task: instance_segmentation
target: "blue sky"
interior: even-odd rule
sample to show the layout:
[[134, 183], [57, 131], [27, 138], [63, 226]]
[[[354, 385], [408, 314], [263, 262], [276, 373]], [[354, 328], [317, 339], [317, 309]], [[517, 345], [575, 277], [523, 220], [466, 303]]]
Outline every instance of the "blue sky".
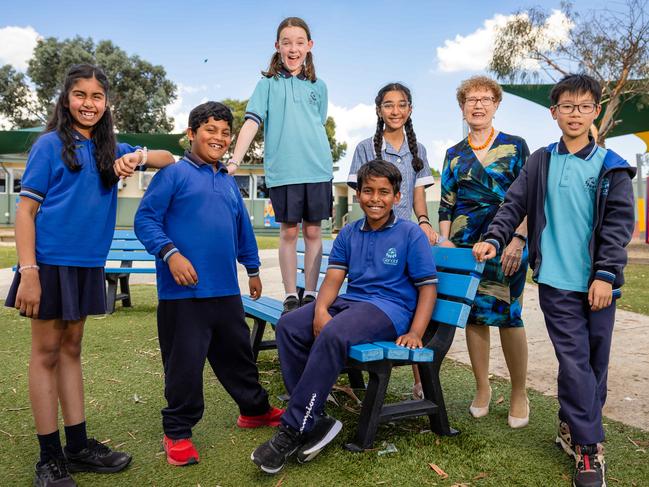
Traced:
[[[462, 0], [450, 2], [417, 1], [401, 2], [379, 0], [310, 2], [278, 1], [181, 2], [159, 1], [131, 2], [115, 0], [109, 3], [49, 2], [13, 2], [3, 5], [0, 21], [0, 64], [9, 63], [19, 67], [36, 36], [66, 38], [79, 35], [97, 40], [109, 39], [128, 52], [165, 67], [168, 75], [179, 86], [179, 98], [168, 111], [177, 118], [177, 128], [183, 126], [190, 108], [206, 99], [248, 98], [273, 52], [276, 26], [286, 16], [301, 16], [310, 24], [315, 45], [313, 53], [318, 74], [329, 87], [330, 112], [339, 127], [338, 136], [348, 142], [348, 155], [341, 163], [341, 173], [345, 173], [356, 142], [373, 134], [376, 121], [372, 104], [377, 90], [388, 81], [402, 81], [412, 89], [414, 100], [413, 122], [419, 140], [428, 150], [431, 166], [441, 168], [444, 149], [462, 138], [461, 118], [455, 99], [455, 89], [462, 79], [481, 72], [489, 49], [486, 40], [491, 25], [501, 16], [507, 16], [528, 5], [540, 5], [549, 10], [559, 8], [559, 1], [537, 1], [526, 4], [519, 1], [479, 2]], [[558, 129], [545, 109], [507, 94], [493, 122], [497, 129], [525, 137], [532, 150], [559, 137]], [[634, 136], [609, 139], [608, 144], [635, 165], [635, 153], [644, 151], [644, 144]], [[605, 1], [576, 1], [576, 11], [604, 7]]]

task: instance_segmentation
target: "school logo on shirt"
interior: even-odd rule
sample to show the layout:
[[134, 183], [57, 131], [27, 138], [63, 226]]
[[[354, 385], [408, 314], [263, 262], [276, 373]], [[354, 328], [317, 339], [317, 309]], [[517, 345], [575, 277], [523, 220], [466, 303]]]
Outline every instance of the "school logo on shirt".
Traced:
[[397, 265], [398, 263], [397, 253], [395, 248], [390, 248], [386, 253], [384, 258], [383, 260], [384, 264], [389, 265]]
[[594, 193], [597, 187], [597, 178], [593, 177], [588, 177], [584, 183], [584, 187], [587, 192]]
[[309, 99], [309, 103], [313, 105], [315, 105], [318, 103], [318, 99], [317, 95], [315, 91], [311, 90], [308, 97]]

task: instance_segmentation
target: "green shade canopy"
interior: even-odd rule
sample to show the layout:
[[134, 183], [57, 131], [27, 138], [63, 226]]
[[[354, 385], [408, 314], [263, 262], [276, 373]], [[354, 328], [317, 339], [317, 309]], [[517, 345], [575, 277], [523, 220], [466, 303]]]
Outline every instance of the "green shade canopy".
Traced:
[[[119, 142], [124, 142], [133, 145], [145, 146], [149, 149], [160, 149], [167, 150], [176, 155], [182, 155], [184, 150], [180, 145], [180, 139], [186, 134], [154, 134], [146, 133], [142, 134], [134, 133], [121, 133], [116, 135]], [[28, 152], [32, 144], [40, 134], [42, 128], [32, 129], [9, 131], [0, 131], [0, 154], [18, 154]]]
[[[622, 121], [607, 135], [611, 137], [640, 133], [639, 132], [649, 131], [649, 105], [640, 103], [638, 97], [633, 100], [625, 103], [618, 114], [617, 119]], [[515, 95], [538, 104], [549, 108], [551, 106], [550, 95], [551, 90], [554, 85], [550, 84], [526, 84], [522, 85], [504, 84], [501, 88], [506, 92]]]

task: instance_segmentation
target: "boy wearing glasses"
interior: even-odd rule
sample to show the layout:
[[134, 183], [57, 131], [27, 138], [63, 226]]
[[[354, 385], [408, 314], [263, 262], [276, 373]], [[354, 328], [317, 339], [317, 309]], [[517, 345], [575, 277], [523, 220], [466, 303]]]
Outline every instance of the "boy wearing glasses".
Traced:
[[605, 486], [605, 467], [602, 443], [604, 439], [602, 412], [607, 392], [607, 374], [615, 311], [615, 299], [619, 298], [627, 257], [625, 248], [631, 238], [634, 225], [634, 208], [632, 182], [636, 170], [614, 152], [598, 146], [589, 134], [589, 129], [600, 112], [601, 87], [595, 79], [586, 75], [568, 75], [554, 86], [550, 95], [553, 105], [550, 109], [562, 132], [560, 141], [533, 153], [508, 192], [504, 203], [480, 242], [474, 246], [474, 254], [479, 261], [495, 257], [497, 251], [511, 240], [514, 230], [527, 215], [530, 264], [534, 271], [533, 278], [539, 285], [539, 297], [546, 324], [558, 361], [559, 432], [556, 441], [577, 462], [572, 484], [576, 486]]

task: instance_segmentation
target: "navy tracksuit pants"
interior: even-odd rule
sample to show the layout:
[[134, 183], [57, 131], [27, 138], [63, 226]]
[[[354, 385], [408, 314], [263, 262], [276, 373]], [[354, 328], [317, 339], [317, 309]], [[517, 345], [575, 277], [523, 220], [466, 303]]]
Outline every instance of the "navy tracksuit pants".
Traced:
[[396, 331], [389, 317], [375, 305], [365, 302], [353, 301], [338, 297], [328, 310], [332, 317], [316, 339], [313, 334], [313, 324], [315, 303], [311, 303], [285, 315], [279, 321], [276, 328], [276, 338], [282, 374], [287, 391], [290, 395], [288, 407], [282, 417], [282, 423], [297, 431], [308, 432], [314, 425], [314, 415], [323, 414], [326, 400], [347, 360], [349, 346], [356, 344], [377, 341], [393, 341], [397, 339]]
[[540, 283], [539, 288], [540, 305], [544, 315], [547, 329], [559, 363], [558, 382], [559, 418], [569, 424], [573, 443], [580, 445], [593, 444], [604, 441], [604, 432], [602, 422], [602, 411], [607, 395], [607, 376], [615, 314], [615, 301], [608, 307], [599, 311], [590, 311], [587, 293], [562, 290]]
[[270, 408], [267, 392], [259, 383], [257, 367], [253, 359], [250, 341], [250, 329], [246, 323], [240, 294], [224, 297], [169, 300], [160, 300], [158, 307], [158, 334], [165, 376], [165, 395], [168, 405], [162, 410], [163, 428], [166, 435], [173, 439], [192, 437], [192, 427], [201, 419], [204, 409], [203, 386], [203, 369], [207, 358], [217, 378], [239, 407], [241, 414], [251, 416], [265, 414]]

